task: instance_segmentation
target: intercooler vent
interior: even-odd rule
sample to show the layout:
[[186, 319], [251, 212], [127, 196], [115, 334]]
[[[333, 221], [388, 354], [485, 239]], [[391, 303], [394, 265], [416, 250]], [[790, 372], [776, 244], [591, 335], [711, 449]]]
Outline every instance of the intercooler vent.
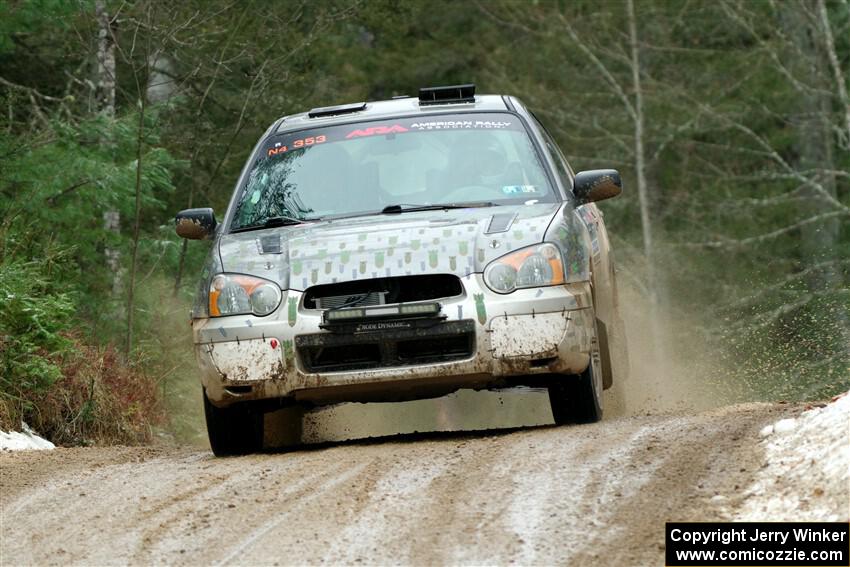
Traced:
[[387, 292], [382, 291], [380, 292], [373, 292], [354, 294], [333, 296], [319, 297], [315, 297], [315, 304], [316, 308], [326, 310], [346, 307], [383, 305], [386, 303], [385, 298]]
[[391, 277], [359, 280], [314, 286], [307, 289], [304, 296], [304, 307], [308, 309], [325, 309], [391, 304], [447, 298], [461, 295], [463, 291], [460, 279], [453, 274], [430, 274], [424, 275]]

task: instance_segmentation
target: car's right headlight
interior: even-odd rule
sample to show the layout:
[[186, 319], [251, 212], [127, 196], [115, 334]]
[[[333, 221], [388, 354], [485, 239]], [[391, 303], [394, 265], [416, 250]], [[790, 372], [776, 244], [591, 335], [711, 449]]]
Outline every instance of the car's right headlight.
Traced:
[[515, 251], [493, 261], [484, 269], [484, 280], [487, 286], [498, 293], [507, 294], [517, 289], [558, 285], [564, 283], [564, 269], [562, 255], [557, 246], [551, 243], [544, 243]]
[[269, 314], [277, 308], [282, 298], [282, 293], [278, 285], [270, 281], [255, 277], [236, 274], [218, 274], [211, 280], [209, 298], [209, 312], [212, 317], [242, 314], [253, 314], [259, 316], [264, 316]]

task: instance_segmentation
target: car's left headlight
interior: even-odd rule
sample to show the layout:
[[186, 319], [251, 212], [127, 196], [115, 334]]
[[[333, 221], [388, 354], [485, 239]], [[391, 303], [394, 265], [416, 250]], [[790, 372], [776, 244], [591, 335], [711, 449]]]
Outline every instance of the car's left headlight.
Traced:
[[516, 289], [557, 285], [565, 283], [562, 254], [556, 245], [549, 243], [544, 243], [515, 251], [491, 262], [484, 270], [484, 282], [495, 292], [504, 294], [510, 293]]
[[277, 308], [282, 298], [281, 289], [273, 282], [255, 277], [237, 274], [218, 274], [212, 279], [209, 295], [209, 312], [212, 317], [251, 313], [258, 316], [264, 316], [269, 314]]

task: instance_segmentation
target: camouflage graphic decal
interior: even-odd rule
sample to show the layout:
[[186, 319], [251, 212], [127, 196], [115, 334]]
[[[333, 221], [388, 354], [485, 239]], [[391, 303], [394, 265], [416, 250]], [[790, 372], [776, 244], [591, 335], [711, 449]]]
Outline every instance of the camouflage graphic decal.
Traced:
[[[560, 204], [536, 204], [500, 207], [500, 214], [514, 208], [516, 219], [511, 231], [499, 238], [499, 247], [493, 248], [484, 234], [495, 212], [487, 208], [429, 212], [402, 218], [366, 217], [271, 229], [262, 233], [227, 234], [221, 237], [218, 248], [223, 260], [223, 271], [254, 275], [274, 280], [284, 289], [305, 289], [313, 285], [375, 277], [389, 277], [427, 273], [451, 273], [461, 277], [474, 273], [481, 273], [489, 262], [516, 249], [542, 242], [547, 229]], [[569, 223], [574, 221], [583, 229], [582, 221], [558, 215], [552, 223], [552, 235], [558, 226], [564, 229], [563, 237], [554, 239], [566, 251], [575, 249], [568, 261], [576, 272], [584, 273], [588, 270], [582, 265], [589, 251], [582, 253], [581, 246], [569, 246], [571, 238], [580, 243], [587, 238], [586, 231], [574, 238]], [[267, 236], [272, 229], [279, 236], [281, 251], [270, 270], [257, 247], [257, 239]]]
[[294, 360], [294, 346], [292, 340], [285, 340], [280, 344], [282, 344], [283, 354], [285, 361], [289, 361]]
[[288, 300], [288, 322], [290, 327], [294, 326], [296, 322], [297, 318], [297, 298], [291, 297]]
[[483, 325], [486, 323], [487, 319], [486, 307], [484, 303], [484, 294], [472, 294], [476, 304], [476, 308], [477, 316], [479, 323]]

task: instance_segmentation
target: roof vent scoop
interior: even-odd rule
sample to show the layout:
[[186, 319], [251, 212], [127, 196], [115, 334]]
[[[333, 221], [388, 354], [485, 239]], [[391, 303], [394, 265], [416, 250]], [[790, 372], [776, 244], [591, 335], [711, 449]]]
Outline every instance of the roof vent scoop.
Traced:
[[315, 118], [346, 114], [357, 112], [364, 110], [366, 106], [366, 102], [360, 102], [356, 103], [325, 107], [315, 108], [309, 111], [308, 116], [310, 118]]
[[420, 106], [425, 105], [452, 104], [459, 103], [468, 103], [475, 102], [475, 84], [420, 88], [419, 93], [419, 102]]

